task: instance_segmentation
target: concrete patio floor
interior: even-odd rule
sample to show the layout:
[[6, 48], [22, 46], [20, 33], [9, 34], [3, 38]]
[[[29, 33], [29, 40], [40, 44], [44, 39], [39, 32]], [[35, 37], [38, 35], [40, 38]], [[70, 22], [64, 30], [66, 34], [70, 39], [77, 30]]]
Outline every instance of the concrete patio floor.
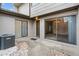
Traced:
[[[56, 50], [55, 48], [47, 46], [43, 44], [38, 40], [40, 39], [36, 40], [32, 40], [27, 38], [28, 39], [24, 38], [21, 38], [16, 40], [16, 45], [18, 48], [18, 50], [14, 53], [11, 54], [12, 56], [16, 55], [15, 56], [17, 55], [22, 56], [65, 56], [68, 55], [63, 52], [64, 51]], [[25, 40], [24, 41], [24, 39], [25, 39]]]
[[64, 53], [63, 50], [59, 50], [59, 49], [54, 47], [50, 47], [45, 45], [40, 42], [38, 41], [40, 40], [33, 40], [26, 38], [18, 38], [20, 39], [16, 39], [16, 48], [18, 49], [7, 56], [66, 56], [68, 55]]

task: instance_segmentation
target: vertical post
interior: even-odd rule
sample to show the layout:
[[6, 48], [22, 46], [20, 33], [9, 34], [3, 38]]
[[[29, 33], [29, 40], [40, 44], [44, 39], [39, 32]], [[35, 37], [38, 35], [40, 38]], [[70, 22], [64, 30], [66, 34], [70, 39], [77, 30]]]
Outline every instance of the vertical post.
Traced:
[[58, 26], [57, 21], [58, 21], [56, 17], [56, 40], [58, 40], [58, 29], [57, 31]]
[[31, 3], [29, 3], [29, 17], [31, 17]]
[[32, 21], [33, 20], [29, 20], [28, 23], [28, 37], [32, 37], [32, 35], [33, 29], [32, 31], [33, 28], [32, 24], [33, 26]]
[[34, 22], [34, 35], [36, 38], [36, 19]]
[[40, 19], [40, 39], [44, 39], [45, 37], [45, 23], [44, 19]]
[[0, 4], [0, 10], [1, 8], [1, 2]]

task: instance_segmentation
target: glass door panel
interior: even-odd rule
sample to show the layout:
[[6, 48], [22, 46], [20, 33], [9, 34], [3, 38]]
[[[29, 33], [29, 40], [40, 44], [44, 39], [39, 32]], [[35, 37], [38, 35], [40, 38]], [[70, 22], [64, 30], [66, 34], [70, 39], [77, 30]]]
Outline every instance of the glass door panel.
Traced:
[[28, 34], [28, 23], [25, 21], [26, 22], [22, 21], [21, 24], [22, 24], [21, 27], [21, 35], [22, 37], [26, 37]]
[[57, 40], [63, 42], [68, 42], [68, 23], [67, 19], [64, 19], [64, 17], [60, 17], [62, 18], [57, 18]]
[[22, 37], [21, 36], [21, 21], [16, 20], [15, 23], [15, 34], [16, 38]]
[[72, 44], [76, 44], [76, 16], [74, 15], [72, 16], [67, 17], [68, 19], [68, 33], [69, 35], [68, 42]]

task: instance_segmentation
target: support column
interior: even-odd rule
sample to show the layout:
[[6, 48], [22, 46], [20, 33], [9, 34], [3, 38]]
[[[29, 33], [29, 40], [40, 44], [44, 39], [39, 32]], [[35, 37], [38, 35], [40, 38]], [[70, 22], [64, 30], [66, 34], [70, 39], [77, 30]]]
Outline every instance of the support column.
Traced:
[[76, 32], [77, 36], [75, 37], [77, 37], [76, 42], [79, 47], [79, 8], [78, 6], [78, 11], [76, 23], [77, 27], [75, 28], [77, 28]]
[[28, 22], [28, 37], [32, 37], [32, 30], [33, 32], [32, 27], [32, 21], [30, 19]]
[[33, 37], [36, 37], [36, 21], [34, 19], [33, 24], [33, 30], [32, 28], [33, 32]]
[[33, 20], [29, 20], [28, 23], [28, 37], [36, 37], [36, 22]]
[[44, 19], [40, 19], [40, 39], [45, 39], [45, 23]]
[[0, 4], [0, 9], [1, 7], [1, 2]]

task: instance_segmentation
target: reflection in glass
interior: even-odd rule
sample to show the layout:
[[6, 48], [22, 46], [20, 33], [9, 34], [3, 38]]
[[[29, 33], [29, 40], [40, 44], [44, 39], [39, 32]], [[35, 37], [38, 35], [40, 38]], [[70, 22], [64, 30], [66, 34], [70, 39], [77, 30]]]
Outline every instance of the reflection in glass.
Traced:
[[65, 21], [63, 17], [61, 18], [57, 18], [57, 40], [60, 41], [64, 42], [68, 42], [68, 21], [67, 20]]

